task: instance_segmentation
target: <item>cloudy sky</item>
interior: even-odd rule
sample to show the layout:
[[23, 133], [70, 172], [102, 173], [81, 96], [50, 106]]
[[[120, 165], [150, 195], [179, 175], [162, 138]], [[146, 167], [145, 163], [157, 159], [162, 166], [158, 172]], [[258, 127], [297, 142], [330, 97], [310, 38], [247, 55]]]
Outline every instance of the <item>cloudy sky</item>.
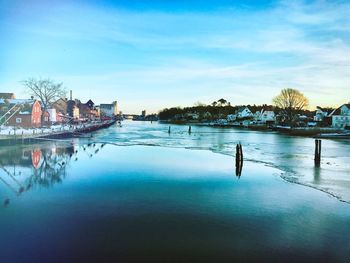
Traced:
[[20, 97], [28, 97], [20, 81], [29, 77], [49, 78], [63, 83], [68, 90], [73, 89], [73, 96], [85, 101], [91, 98], [99, 104], [118, 99], [122, 112], [137, 113], [144, 109], [150, 112], [156, 112], [164, 107], [192, 105], [197, 102], [209, 103], [222, 97], [234, 104], [254, 104], [271, 103], [272, 98], [283, 88], [297, 88], [310, 98], [310, 107], [320, 106], [335, 106], [350, 101], [350, 1], [271, 1], [265, 0], [235, 1], [221, 0], [209, 1], [171, 0], [72, 1], [34, 1], [0, 0], [0, 92], [13, 91]]

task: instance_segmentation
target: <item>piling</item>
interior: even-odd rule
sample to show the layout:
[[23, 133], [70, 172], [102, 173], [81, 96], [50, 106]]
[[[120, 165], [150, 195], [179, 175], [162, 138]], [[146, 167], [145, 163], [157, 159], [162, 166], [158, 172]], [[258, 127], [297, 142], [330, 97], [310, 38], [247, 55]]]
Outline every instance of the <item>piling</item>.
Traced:
[[242, 146], [240, 143], [236, 145], [236, 176], [240, 177], [242, 173], [243, 161], [243, 153]]
[[171, 132], [171, 127], [169, 126], [168, 131], [169, 135]]
[[315, 141], [315, 155], [314, 159], [315, 163], [316, 166], [320, 166], [321, 160], [321, 147], [322, 145], [321, 140], [317, 139]]
[[189, 126], [188, 133], [191, 134], [191, 126]]

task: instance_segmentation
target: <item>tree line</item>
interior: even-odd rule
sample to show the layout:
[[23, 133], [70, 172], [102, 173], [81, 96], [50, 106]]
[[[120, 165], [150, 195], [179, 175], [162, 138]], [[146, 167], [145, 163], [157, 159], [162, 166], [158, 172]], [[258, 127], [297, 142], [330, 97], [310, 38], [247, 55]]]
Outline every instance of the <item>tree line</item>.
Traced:
[[262, 109], [272, 111], [284, 117], [284, 121], [290, 124], [296, 121], [296, 117], [299, 113], [307, 116], [311, 116], [311, 112], [305, 109], [309, 106], [309, 100], [300, 91], [293, 89], [283, 89], [278, 95], [273, 98], [273, 105], [269, 105], [265, 104], [261, 105], [240, 105], [232, 106], [230, 102], [222, 98], [213, 102], [209, 105], [198, 103], [191, 107], [179, 107], [165, 108], [159, 112], [159, 118], [162, 120], [167, 120], [176, 118], [176, 116], [183, 116], [187, 114], [194, 113], [198, 114], [200, 120], [206, 119], [210, 120], [219, 118], [223, 118], [231, 114], [235, 114], [240, 107], [245, 106], [251, 110], [253, 114], [256, 112], [260, 112]]

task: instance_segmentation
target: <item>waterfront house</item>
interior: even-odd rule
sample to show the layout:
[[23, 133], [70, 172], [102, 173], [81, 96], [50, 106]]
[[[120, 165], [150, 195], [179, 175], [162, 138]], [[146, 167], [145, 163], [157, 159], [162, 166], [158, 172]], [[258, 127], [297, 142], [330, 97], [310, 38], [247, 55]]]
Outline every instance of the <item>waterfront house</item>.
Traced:
[[98, 111], [94, 105], [95, 105], [93, 101], [91, 100], [90, 100], [85, 103], [86, 104], [81, 103], [80, 102], [78, 106], [79, 108], [80, 118], [87, 119], [94, 119], [98, 117], [99, 117]]
[[276, 116], [274, 112], [275, 111], [266, 110], [262, 109], [260, 112], [256, 112], [254, 116], [254, 118], [258, 123], [269, 124], [274, 124], [276, 121]]
[[236, 120], [237, 118], [238, 117], [234, 114], [229, 114], [229, 116], [228, 114], [226, 118], [228, 122], [232, 122]]
[[242, 119], [249, 118], [253, 117], [253, 114], [249, 108], [245, 106], [241, 107], [240, 107], [237, 112], [237, 119]]
[[344, 104], [333, 112], [331, 115], [332, 119], [332, 127], [337, 128], [343, 128], [350, 127], [350, 103], [346, 103], [348, 104]]
[[51, 125], [57, 123], [61, 123], [63, 122], [63, 118], [62, 113], [58, 112], [57, 111], [55, 108], [51, 108], [47, 110], [44, 115], [44, 124], [47, 125]]
[[59, 112], [63, 114], [64, 115], [68, 114], [67, 113], [67, 99], [61, 98], [59, 99], [52, 104], [52, 108], [55, 108], [57, 113], [58, 112]]
[[188, 112], [190, 113], [187, 113], [183, 116], [188, 120], [197, 120], [199, 119], [199, 115], [198, 113], [194, 113]]
[[68, 100], [67, 103], [67, 112], [68, 116], [74, 119], [79, 119], [80, 115], [80, 111], [78, 106], [80, 103], [80, 101], [78, 100]]
[[84, 104], [87, 106], [91, 109], [95, 109], [94, 108], [95, 103], [90, 99]]
[[100, 111], [101, 117], [113, 117], [117, 115], [118, 114], [117, 101], [115, 101], [110, 104], [101, 104], [100, 107]]
[[2, 116], [1, 123], [2, 124], [10, 126], [22, 127], [26, 128], [33, 127], [37, 127], [41, 126], [41, 117], [42, 113], [41, 106], [40, 102], [38, 100], [30, 99], [0, 99], [0, 116]]
[[314, 116], [313, 119], [314, 122], [316, 122], [317, 126], [324, 126], [322, 127], [331, 126], [332, 124], [332, 116], [331, 118], [332, 113], [336, 110], [332, 109], [328, 109], [322, 108], [318, 106]]
[[0, 99], [15, 99], [15, 97], [14, 93], [0, 93]]

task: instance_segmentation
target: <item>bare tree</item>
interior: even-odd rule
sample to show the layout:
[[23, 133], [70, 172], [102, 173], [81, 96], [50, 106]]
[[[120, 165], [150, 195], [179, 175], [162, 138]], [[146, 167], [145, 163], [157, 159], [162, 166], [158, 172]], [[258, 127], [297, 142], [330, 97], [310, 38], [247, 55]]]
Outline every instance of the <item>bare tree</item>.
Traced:
[[63, 83], [56, 83], [50, 79], [41, 79], [29, 78], [29, 79], [22, 81], [22, 83], [26, 88], [31, 95], [41, 101], [41, 103], [43, 111], [43, 117], [45, 112], [53, 102], [62, 97], [65, 97], [66, 93], [66, 91], [63, 87]]
[[305, 109], [308, 106], [309, 102], [307, 98], [299, 91], [294, 89], [283, 89], [280, 94], [273, 99], [273, 103], [278, 107], [281, 108], [282, 112], [285, 116], [287, 121], [291, 126], [295, 118], [298, 111]]

